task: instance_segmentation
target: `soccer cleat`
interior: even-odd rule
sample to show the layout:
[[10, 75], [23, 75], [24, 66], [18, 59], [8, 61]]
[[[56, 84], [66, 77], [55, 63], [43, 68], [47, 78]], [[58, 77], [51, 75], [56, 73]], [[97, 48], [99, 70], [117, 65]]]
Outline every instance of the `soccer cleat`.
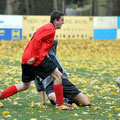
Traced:
[[[66, 97], [64, 100], [64, 104], [68, 104], [66, 105], [70, 104], [68, 99]], [[56, 101], [50, 100], [49, 98], [49, 102], [50, 101], [52, 105], [56, 105]]]
[[49, 98], [49, 102], [50, 101], [52, 105], [56, 105], [56, 101], [50, 100]]
[[75, 100], [70, 100], [66, 98], [65, 98], [64, 102], [68, 104], [71, 104], [71, 106], [74, 102], [78, 107], [79, 105], [79, 103]]
[[117, 85], [120, 89], [120, 77], [118, 77], [117, 81]]
[[64, 104], [60, 106], [56, 105], [56, 109], [61, 110], [73, 110], [75, 108], [65, 105], [67, 104]]

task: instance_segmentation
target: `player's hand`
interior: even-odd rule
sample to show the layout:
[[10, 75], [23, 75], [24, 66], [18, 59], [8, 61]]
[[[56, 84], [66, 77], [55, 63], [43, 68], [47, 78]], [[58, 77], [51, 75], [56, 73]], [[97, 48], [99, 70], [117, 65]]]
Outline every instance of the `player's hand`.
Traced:
[[32, 65], [35, 61], [35, 58], [31, 57], [33, 58], [30, 58], [27, 62], [28, 65]]

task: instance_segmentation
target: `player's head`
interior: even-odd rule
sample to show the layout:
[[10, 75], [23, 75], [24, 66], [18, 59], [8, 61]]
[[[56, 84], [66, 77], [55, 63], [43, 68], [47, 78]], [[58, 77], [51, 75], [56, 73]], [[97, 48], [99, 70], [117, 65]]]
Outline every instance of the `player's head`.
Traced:
[[50, 22], [54, 24], [56, 29], [60, 29], [62, 25], [63, 23], [64, 25], [64, 13], [63, 13], [59, 11], [55, 10], [51, 13]]

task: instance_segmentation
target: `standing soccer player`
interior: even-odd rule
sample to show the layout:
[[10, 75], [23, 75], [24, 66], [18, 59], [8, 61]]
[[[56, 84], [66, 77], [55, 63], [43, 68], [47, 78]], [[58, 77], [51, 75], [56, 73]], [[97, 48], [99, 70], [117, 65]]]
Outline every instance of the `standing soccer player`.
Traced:
[[[53, 11], [51, 14], [50, 23], [46, 24], [41, 27], [34, 33], [33, 37], [29, 42], [24, 51], [22, 59], [22, 83], [13, 85], [4, 91], [0, 93], [0, 100], [4, 99], [13, 95], [17, 93], [28, 89], [32, 80], [34, 80], [37, 75], [44, 79], [48, 76], [50, 75], [54, 80], [54, 85], [53, 85], [56, 96], [56, 103], [59, 109], [63, 104], [63, 87], [61, 83], [62, 83], [62, 74], [58, 69], [55, 63], [50, 60], [47, 56], [48, 52], [49, 54], [49, 49], [52, 47], [55, 34], [55, 30], [61, 28], [62, 24], [64, 24], [64, 15], [62, 12], [58, 11]], [[70, 109], [66, 106], [62, 107], [65, 109]]]

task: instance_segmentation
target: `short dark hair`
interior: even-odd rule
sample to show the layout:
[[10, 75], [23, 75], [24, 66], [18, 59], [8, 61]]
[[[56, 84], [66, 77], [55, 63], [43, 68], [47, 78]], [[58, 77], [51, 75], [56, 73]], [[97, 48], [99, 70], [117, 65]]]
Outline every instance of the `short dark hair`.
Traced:
[[53, 23], [55, 19], [59, 20], [61, 16], [64, 16], [64, 14], [65, 13], [55, 10], [51, 13], [50, 22]]

